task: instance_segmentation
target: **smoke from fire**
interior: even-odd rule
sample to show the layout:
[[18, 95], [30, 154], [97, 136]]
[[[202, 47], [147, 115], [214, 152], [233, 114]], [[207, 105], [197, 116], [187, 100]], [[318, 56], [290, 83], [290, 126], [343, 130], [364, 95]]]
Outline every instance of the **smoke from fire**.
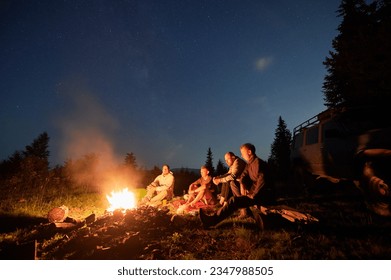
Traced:
[[115, 141], [114, 136], [119, 127], [118, 123], [105, 109], [94, 95], [84, 90], [83, 92], [79, 91], [73, 91], [65, 95], [69, 102], [69, 107], [64, 115], [60, 118], [60, 126], [62, 134], [61, 149], [62, 157], [66, 159], [64, 166], [70, 177], [75, 183], [84, 186], [90, 187], [103, 192], [108, 192], [117, 188], [121, 189], [125, 187], [135, 187], [138, 181], [137, 174], [134, 169], [124, 164], [125, 155], [120, 156], [116, 154], [114, 145]]

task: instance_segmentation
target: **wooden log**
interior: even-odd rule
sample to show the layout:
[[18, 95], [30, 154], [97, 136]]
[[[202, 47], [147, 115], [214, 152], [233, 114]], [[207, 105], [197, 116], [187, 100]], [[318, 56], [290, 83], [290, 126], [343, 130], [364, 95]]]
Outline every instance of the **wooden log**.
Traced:
[[69, 228], [67, 229], [71, 228], [75, 228], [79, 226], [79, 224], [72, 223], [62, 222], [56, 222], [54, 223], [57, 229], [58, 228], [64, 228], [62, 229]]
[[87, 225], [91, 224], [96, 221], [96, 216], [94, 213], [85, 218], [85, 222]]
[[48, 213], [48, 218], [49, 222], [54, 223], [58, 222], [62, 222], [67, 218], [69, 210], [68, 207], [67, 207], [63, 205], [63, 206], [52, 208]]

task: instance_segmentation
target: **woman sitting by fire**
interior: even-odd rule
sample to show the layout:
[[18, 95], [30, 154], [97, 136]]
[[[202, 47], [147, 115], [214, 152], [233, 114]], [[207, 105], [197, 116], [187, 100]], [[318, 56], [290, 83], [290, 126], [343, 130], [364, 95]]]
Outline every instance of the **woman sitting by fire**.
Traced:
[[166, 164], [162, 168], [162, 174], [156, 177], [152, 183], [147, 186], [147, 193], [145, 197], [141, 200], [141, 204], [144, 204], [152, 206], [157, 206], [161, 204], [164, 199], [171, 200], [173, 196], [174, 184], [175, 181], [173, 173], [170, 171], [170, 167]]

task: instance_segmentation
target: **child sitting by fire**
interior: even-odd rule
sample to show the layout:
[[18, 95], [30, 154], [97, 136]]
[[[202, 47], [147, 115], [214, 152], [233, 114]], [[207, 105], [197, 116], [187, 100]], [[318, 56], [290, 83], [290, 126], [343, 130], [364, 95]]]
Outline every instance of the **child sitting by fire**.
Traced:
[[206, 166], [201, 166], [200, 171], [201, 177], [197, 180], [191, 184], [190, 184], [188, 192], [188, 198], [186, 202], [183, 206], [183, 210], [192, 207], [196, 207], [197, 203], [201, 201], [205, 205], [215, 205], [217, 201], [215, 193], [213, 187], [212, 177], [209, 175], [210, 171]]

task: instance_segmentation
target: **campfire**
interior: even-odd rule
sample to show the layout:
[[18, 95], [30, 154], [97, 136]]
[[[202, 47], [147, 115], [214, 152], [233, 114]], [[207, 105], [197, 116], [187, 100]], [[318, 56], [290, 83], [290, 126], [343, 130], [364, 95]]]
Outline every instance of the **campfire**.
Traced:
[[128, 190], [128, 188], [126, 188], [121, 191], [117, 192], [116, 191], [112, 191], [110, 195], [106, 195], [107, 199], [108, 200], [110, 204], [108, 208], [107, 209], [108, 212], [113, 212], [117, 210], [127, 211], [125, 210], [136, 208], [137, 202], [136, 204], [136, 199], [134, 193]]

